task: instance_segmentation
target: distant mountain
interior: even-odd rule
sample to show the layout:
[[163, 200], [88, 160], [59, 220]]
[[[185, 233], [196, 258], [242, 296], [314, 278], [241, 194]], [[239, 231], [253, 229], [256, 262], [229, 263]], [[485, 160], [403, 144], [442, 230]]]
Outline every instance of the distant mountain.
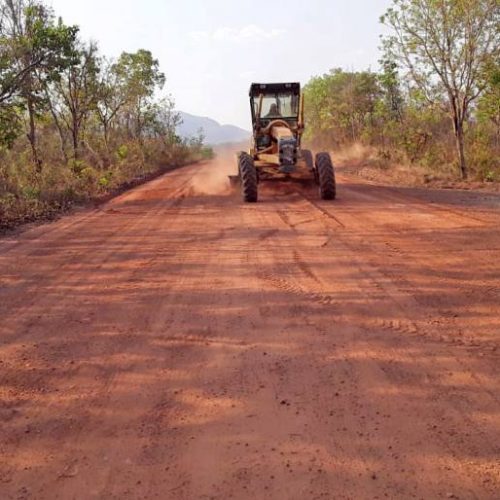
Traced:
[[184, 112], [180, 112], [183, 122], [177, 129], [177, 133], [182, 137], [189, 137], [197, 135], [200, 128], [203, 129], [206, 144], [216, 145], [226, 143], [235, 143], [244, 141], [250, 138], [251, 133], [248, 131], [233, 125], [221, 125], [216, 121], [207, 117], [202, 117], [189, 114]]

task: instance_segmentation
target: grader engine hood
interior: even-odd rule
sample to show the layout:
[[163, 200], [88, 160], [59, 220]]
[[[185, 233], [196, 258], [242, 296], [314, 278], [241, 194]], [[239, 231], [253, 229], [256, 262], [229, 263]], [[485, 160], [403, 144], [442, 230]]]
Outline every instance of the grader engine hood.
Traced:
[[270, 133], [272, 137], [278, 141], [282, 139], [290, 138], [294, 138], [294, 134], [292, 132], [288, 127], [281, 126], [277, 125], [279, 126], [273, 126]]
[[281, 166], [281, 171], [284, 173], [291, 173], [297, 162], [297, 151], [298, 145], [295, 136], [289, 128], [281, 126], [277, 126], [271, 128], [271, 136], [276, 140], [278, 148], [279, 162]]

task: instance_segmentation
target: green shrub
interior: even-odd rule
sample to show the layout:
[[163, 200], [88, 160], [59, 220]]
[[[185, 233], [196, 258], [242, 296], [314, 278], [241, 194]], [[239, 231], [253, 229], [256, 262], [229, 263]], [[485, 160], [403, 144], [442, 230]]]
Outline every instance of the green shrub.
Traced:
[[78, 176], [80, 175], [82, 171], [86, 166], [84, 161], [75, 159], [70, 159], [68, 162], [68, 166], [73, 173]]
[[125, 145], [120, 145], [116, 151], [116, 155], [119, 160], [126, 160], [129, 155], [129, 148]]
[[[12, 150], [0, 150], [0, 227], [4, 228], [28, 220], [56, 212], [78, 202], [83, 202], [99, 194], [111, 192], [114, 188], [145, 174], [165, 168], [178, 166], [200, 159], [200, 150], [195, 155], [190, 145], [179, 143], [168, 144], [158, 139], [151, 139], [142, 144], [133, 140], [112, 146], [116, 154], [109, 155], [106, 150], [81, 150], [79, 159], [72, 159], [66, 162], [61, 157], [61, 152], [55, 136], [45, 136], [40, 142], [40, 153], [43, 158], [42, 168], [38, 172], [31, 159], [30, 151], [25, 139], [19, 138]], [[211, 148], [205, 148], [203, 155], [208, 158], [212, 156]]]
[[41, 191], [39, 187], [28, 185], [29, 186], [25, 186], [22, 190], [22, 193], [23, 197], [27, 200], [35, 200], [39, 198], [41, 193]]
[[486, 130], [479, 129], [469, 138], [468, 151], [468, 158], [473, 175], [477, 180], [489, 182], [493, 182], [500, 181], [500, 151], [496, 150], [490, 146], [492, 142]]
[[103, 176], [102, 174], [98, 181], [98, 184], [102, 191], [106, 191], [107, 189], [111, 187], [112, 181], [114, 177], [114, 175], [113, 171], [106, 171]]

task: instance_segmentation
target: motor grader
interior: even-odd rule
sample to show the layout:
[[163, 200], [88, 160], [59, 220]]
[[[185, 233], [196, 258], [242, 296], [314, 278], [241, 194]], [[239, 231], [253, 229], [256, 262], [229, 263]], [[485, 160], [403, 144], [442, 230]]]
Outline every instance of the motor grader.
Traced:
[[250, 90], [250, 98], [253, 133], [252, 147], [249, 152], [238, 153], [238, 175], [231, 178], [232, 184], [240, 184], [244, 202], [252, 203], [258, 201], [258, 183], [264, 179], [284, 177], [313, 178], [319, 187], [320, 197], [325, 200], [333, 200], [336, 196], [336, 184], [334, 168], [329, 152], [317, 153], [314, 159], [311, 151], [301, 147], [302, 136], [304, 132], [304, 97], [299, 83], [252, 83]]

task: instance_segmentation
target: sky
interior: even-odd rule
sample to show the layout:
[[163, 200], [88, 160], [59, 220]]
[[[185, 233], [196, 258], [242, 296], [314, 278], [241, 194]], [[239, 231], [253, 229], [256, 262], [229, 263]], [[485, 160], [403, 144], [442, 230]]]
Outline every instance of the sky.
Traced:
[[142, 48], [150, 50], [168, 79], [163, 93], [173, 95], [177, 109], [193, 114], [210, 117], [224, 124], [232, 124], [251, 129], [248, 96], [250, 82], [265, 82], [299, 81], [304, 85], [311, 77], [324, 74], [332, 68], [341, 67], [348, 70], [378, 69], [380, 34], [385, 31], [378, 19], [391, 4], [391, 0], [279, 0], [134, 0], [46, 0], [66, 23], [80, 25], [82, 38], [98, 41], [102, 55], [117, 57], [124, 51], [131, 52]]

